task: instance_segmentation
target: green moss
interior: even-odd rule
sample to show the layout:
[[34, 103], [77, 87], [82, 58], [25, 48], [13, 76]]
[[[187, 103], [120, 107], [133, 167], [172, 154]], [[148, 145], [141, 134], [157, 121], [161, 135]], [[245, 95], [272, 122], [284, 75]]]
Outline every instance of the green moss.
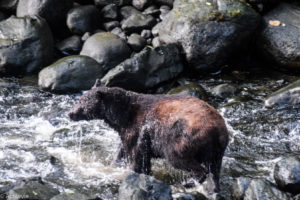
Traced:
[[241, 11], [242, 10], [238, 9], [233, 11], [228, 11], [228, 15], [231, 17], [236, 17], [240, 15], [241, 15]]

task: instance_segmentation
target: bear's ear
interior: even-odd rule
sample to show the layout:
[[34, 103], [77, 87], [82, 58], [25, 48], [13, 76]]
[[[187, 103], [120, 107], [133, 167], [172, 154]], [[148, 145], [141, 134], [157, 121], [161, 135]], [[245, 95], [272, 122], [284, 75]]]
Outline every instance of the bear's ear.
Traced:
[[101, 80], [100, 79], [96, 79], [94, 86], [91, 88], [96, 88], [101, 86]]

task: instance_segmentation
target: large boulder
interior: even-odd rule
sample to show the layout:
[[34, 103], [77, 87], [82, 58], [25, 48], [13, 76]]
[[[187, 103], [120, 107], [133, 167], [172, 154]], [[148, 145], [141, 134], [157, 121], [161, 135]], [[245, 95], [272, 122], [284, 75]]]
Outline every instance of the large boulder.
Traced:
[[184, 70], [180, 60], [180, 54], [178, 48], [173, 44], [169, 44], [152, 49], [146, 48], [139, 53], [135, 54], [132, 58], [126, 60], [111, 70], [101, 79], [101, 83], [105, 85], [110, 87], [115, 86], [121, 87], [128, 90], [138, 91], [142, 91], [153, 87], [158, 85], [158, 84], [176, 77], [180, 73]]
[[300, 7], [292, 4], [282, 3], [277, 7], [266, 15], [264, 17], [264, 28], [261, 34], [261, 38], [258, 45], [260, 46], [264, 54], [269, 60], [274, 61], [278, 64], [287, 67], [291, 67], [295, 68], [300, 69]]
[[82, 35], [87, 32], [92, 32], [98, 28], [100, 27], [101, 16], [100, 12], [95, 6], [91, 5], [87, 5], [85, 6], [80, 6], [72, 9], [68, 12], [67, 19], [67, 25], [68, 27], [72, 33]]
[[130, 56], [131, 52], [130, 48], [128, 46], [125, 41], [121, 39], [117, 36], [111, 33], [107, 32], [101, 32], [103, 33], [99, 33], [95, 34], [87, 39], [84, 44], [81, 53], [80, 51], [80, 55], [84, 55], [89, 56], [93, 58], [99, 63], [101, 64], [105, 72], [106, 71], [107, 71], [120, 63]]
[[152, 199], [159, 200], [170, 200], [172, 199], [170, 186], [169, 186], [158, 180], [153, 177], [142, 174], [133, 173], [126, 177], [122, 184], [120, 185], [119, 190], [119, 196], [118, 200], [148, 200]]
[[283, 159], [276, 163], [274, 170], [274, 178], [279, 188], [280, 188], [285, 191], [289, 192], [296, 195], [296, 194], [300, 194], [300, 156], [296, 157], [288, 157]]
[[293, 105], [300, 104], [300, 80], [298, 80], [279, 90], [273, 93], [265, 99], [265, 106], [268, 107], [272, 107], [276, 105]]
[[207, 70], [214, 70], [225, 64], [228, 59], [246, 42], [257, 27], [260, 21], [259, 15], [250, 7], [241, 1], [237, 0], [220, 0], [216, 1], [198, 0], [175, 0], [173, 10], [166, 15], [162, 22], [157, 25], [153, 30], [153, 35], [159, 34], [160, 40], [166, 43], [178, 43], [182, 48], [185, 54], [186, 59], [189, 65], [200, 71]]
[[31, 73], [36, 71], [46, 66], [51, 62], [53, 53], [53, 40], [51, 32], [45, 20], [37, 16], [20, 18], [12, 16], [6, 20], [0, 22], [0, 67], [0, 74], [8, 74], [6, 75], [14, 74]]
[[40, 88], [43, 90], [47, 90], [53, 92], [62, 93], [67, 92], [71, 92], [90, 89], [92, 87], [96, 80], [101, 78], [103, 74], [103, 70], [100, 64], [92, 58], [85, 56], [69, 56], [59, 60], [51, 65], [43, 69], [39, 74], [39, 79], [38, 83]]
[[61, 26], [65, 25], [66, 15], [69, 10], [73, 7], [73, 0], [19, 0], [19, 2], [17, 8], [17, 16], [20, 17], [38, 15], [44, 18], [49, 24], [53, 31], [57, 28], [61, 27]]

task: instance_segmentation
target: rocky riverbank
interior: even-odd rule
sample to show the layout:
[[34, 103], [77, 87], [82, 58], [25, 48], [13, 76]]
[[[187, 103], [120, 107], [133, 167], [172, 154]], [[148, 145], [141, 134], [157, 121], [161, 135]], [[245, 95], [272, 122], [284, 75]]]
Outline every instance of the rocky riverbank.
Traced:
[[[39, 76], [34, 81], [43, 92], [31, 91], [35, 95], [48, 95], [65, 94], [70, 97], [72, 93], [90, 89], [98, 78], [103, 85], [120, 87], [138, 92], [151, 93], [189, 94], [210, 102], [224, 115], [231, 127], [249, 135], [251, 131], [249, 119], [234, 106], [238, 105], [245, 110], [254, 105], [268, 113], [271, 109], [280, 114], [284, 109], [289, 110], [294, 118], [291, 127], [285, 127], [282, 133], [278, 132], [277, 140], [286, 137], [280, 134], [299, 135], [299, 112], [300, 92], [299, 78], [300, 64], [300, 5], [295, 1], [281, 1], [207, 0], [64, 0], [0, 0], [0, 77], [16, 77]], [[222, 198], [243, 199], [298, 199], [300, 188], [299, 161], [300, 147], [290, 147], [287, 142], [289, 156], [275, 152], [272, 157], [277, 163], [269, 178], [239, 172], [238, 166], [234, 166], [234, 172], [228, 168], [236, 162], [225, 159], [223, 178], [228, 171], [230, 182], [223, 181], [225, 194], [220, 193]], [[48, 199], [98, 199], [100, 195], [90, 196], [85, 193], [68, 193], [67, 186], [56, 187], [62, 183], [57, 184], [38, 173], [42, 178], [28, 178], [7, 184], [0, 179], [0, 199], [16, 199], [25, 198]], [[147, 183], [153, 181], [154, 187], [162, 190], [175, 199], [220, 198], [218, 195], [196, 194], [180, 187], [166, 189], [168, 186], [157, 187], [158, 182], [150, 177], [139, 177], [132, 174], [120, 189], [120, 192], [130, 192], [123, 189], [129, 184], [132, 192], [138, 191], [136, 196], [127, 193], [118, 197], [149, 198], [158, 194]], [[0, 81], [0, 111], [4, 116], [0, 118], [5, 125], [8, 115], [11, 119], [35, 116], [39, 109], [35, 106], [27, 108], [18, 108], [14, 116], [7, 114], [11, 109], [6, 95], [14, 91], [8, 83]], [[270, 71], [270, 76], [277, 70], [283, 71], [285, 75], [277, 76], [276, 88], [269, 87], [267, 92], [259, 86], [259, 94], [250, 93], [258, 89], [251, 86], [249, 74], [253, 75], [254, 68], [262, 68], [256, 73]], [[285, 124], [274, 119], [269, 123], [265, 118], [253, 123], [257, 126], [262, 123], [263, 130], [252, 128], [261, 133], [259, 139], [268, 138], [268, 124]], [[239, 160], [240, 156], [234, 157], [234, 152], [239, 150], [233, 140], [226, 156]], [[165, 174], [162, 180], [172, 186], [173, 182], [168, 182]], [[33, 102], [39, 98], [28, 93]], [[239, 169], [253, 173], [252, 169]], [[243, 140], [232, 135], [236, 141]], [[253, 159], [260, 159], [255, 157], [260, 153], [252, 155]], [[21, 102], [26, 104], [30, 102], [25, 99]], [[268, 80], [268, 75], [263, 75], [264, 79]], [[292, 79], [285, 78], [296, 74]], [[210, 78], [214, 84], [209, 85]], [[242, 86], [247, 81], [247, 87]], [[235, 121], [234, 116], [240, 120]]]

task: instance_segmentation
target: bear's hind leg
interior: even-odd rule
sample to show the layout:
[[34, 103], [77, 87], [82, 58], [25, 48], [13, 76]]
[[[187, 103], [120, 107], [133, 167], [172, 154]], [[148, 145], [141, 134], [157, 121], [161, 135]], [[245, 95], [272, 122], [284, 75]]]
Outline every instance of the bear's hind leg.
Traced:
[[151, 159], [152, 155], [151, 144], [151, 140], [149, 134], [145, 134], [147, 133], [143, 134], [141, 139], [138, 140], [138, 143], [136, 148], [136, 152], [133, 158], [132, 168], [135, 172], [139, 173], [143, 173], [148, 175], [151, 174]]

